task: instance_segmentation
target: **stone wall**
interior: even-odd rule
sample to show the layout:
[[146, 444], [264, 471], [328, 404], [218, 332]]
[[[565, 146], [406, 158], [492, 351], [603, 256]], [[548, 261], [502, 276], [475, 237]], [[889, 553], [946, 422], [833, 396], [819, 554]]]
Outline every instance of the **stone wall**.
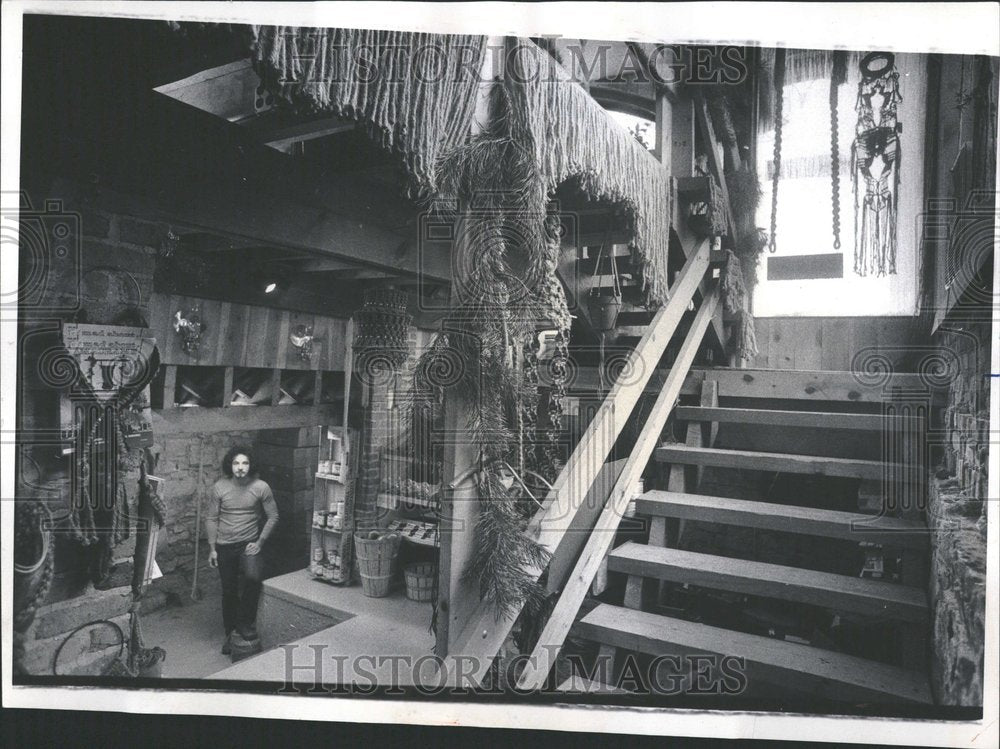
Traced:
[[223, 432], [211, 434], [188, 434], [157, 438], [153, 451], [157, 456], [156, 475], [164, 479], [163, 494], [167, 510], [166, 522], [157, 539], [157, 563], [164, 574], [179, 573], [189, 580], [195, 565], [194, 551], [196, 534], [202, 538], [197, 562], [202, 568], [198, 575], [209, 574], [207, 564], [208, 551], [204, 539], [204, 513], [200, 526], [196, 523], [199, 502], [203, 503], [202, 514], [206, 508], [205, 502], [215, 481], [222, 477], [221, 464], [225, 453], [235, 444], [247, 444], [252, 448], [256, 448], [257, 432]]
[[[136, 318], [148, 320], [155, 262], [167, 226], [91, 209], [84, 200], [51, 201], [53, 196], [30, 195], [35, 210], [41, 215], [40, 224], [53, 230], [45, 243], [22, 242], [19, 267], [22, 314], [19, 332], [18, 421], [21, 442], [16, 480], [18, 499], [45, 499], [56, 516], [66, 514], [72, 462], [46, 434], [60, 432], [60, 399], [65, 386], [52, 366], [45, 363], [61, 344], [61, 323], [75, 322], [115, 324], [124, 314], [132, 318], [126, 324], [135, 324]], [[92, 590], [86, 572], [88, 550], [70, 539], [64, 527], [56, 527], [55, 575], [48, 602], [74, 597]], [[138, 471], [129, 471], [119, 477], [128, 492], [130, 507], [134, 511], [138, 496]], [[130, 557], [134, 551], [134, 535], [114, 549], [115, 558]]]
[[990, 320], [985, 320], [941, 329], [934, 339], [944, 356], [955, 361], [955, 376], [950, 382], [939, 432], [937, 476], [929, 488], [928, 523], [932, 530], [932, 551], [930, 585], [933, 623], [932, 686], [939, 704], [973, 706], [982, 705], [985, 598], [986, 528], [989, 433]]

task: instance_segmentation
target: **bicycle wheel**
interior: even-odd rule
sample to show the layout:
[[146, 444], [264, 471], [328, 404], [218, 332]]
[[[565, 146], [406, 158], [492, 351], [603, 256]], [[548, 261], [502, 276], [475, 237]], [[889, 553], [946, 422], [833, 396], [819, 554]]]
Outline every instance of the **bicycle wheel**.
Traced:
[[123, 653], [125, 644], [125, 639], [122, 629], [114, 622], [107, 620], [96, 620], [80, 626], [66, 637], [56, 651], [53, 664], [53, 673], [58, 676], [97, 676], [106, 674]]

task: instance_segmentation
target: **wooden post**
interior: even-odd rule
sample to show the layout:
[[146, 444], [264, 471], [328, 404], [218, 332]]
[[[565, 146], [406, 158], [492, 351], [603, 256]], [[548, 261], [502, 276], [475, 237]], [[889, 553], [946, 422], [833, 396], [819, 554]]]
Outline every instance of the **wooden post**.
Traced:
[[[476, 406], [466, 402], [454, 392], [446, 392], [444, 400], [444, 419], [445, 425], [442, 481], [445, 488], [441, 504], [439, 568], [435, 653], [440, 659], [453, 652], [456, 637], [464, 628], [480, 603], [478, 584], [466, 578], [464, 573], [475, 550], [475, 527], [479, 514], [479, 500], [472, 470], [478, 466], [480, 456], [468, 428], [469, 409]], [[489, 100], [494, 78], [493, 55], [487, 54], [484, 59], [475, 117], [472, 126], [473, 134], [485, 128], [489, 121]], [[464, 278], [452, 278], [450, 308], [457, 308]], [[456, 258], [468, 253], [471, 248], [456, 244], [453, 250]], [[502, 37], [489, 37], [487, 46], [494, 49], [502, 44]], [[452, 269], [470, 268], [470, 263], [457, 260], [452, 262]]]
[[166, 365], [165, 372], [163, 390], [163, 409], [172, 408], [176, 405], [175, 401], [176, 385], [177, 365]]
[[271, 406], [277, 406], [280, 399], [281, 370], [276, 368], [272, 369], [271, 378]]
[[672, 110], [673, 106], [669, 97], [662, 91], [656, 93], [655, 110], [656, 142], [653, 154], [660, 160], [668, 174], [672, 174], [673, 140], [673, 125]]
[[233, 394], [234, 374], [234, 367], [228, 365], [224, 370], [223, 378], [222, 407], [226, 408], [231, 406]]

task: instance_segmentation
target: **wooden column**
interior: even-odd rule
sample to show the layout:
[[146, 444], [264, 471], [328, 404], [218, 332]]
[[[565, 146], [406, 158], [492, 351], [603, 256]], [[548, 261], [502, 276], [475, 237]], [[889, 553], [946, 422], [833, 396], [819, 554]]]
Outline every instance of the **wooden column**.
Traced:
[[661, 91], [656, 94], [655, 111], [656, 143], [653, 154], [660, 160], [668, 174], [672, 173], [673, 139], [673, 106], [669, 96]]
[[[478, 584], [467, 579], [464, 573], [475, 550], [475, 525], [479, 515], [479, 500], [472, 471], [479, 464], [479, 454], [468, 428], [469, 409], [475, 407], [451, 392], [446, 392], [444, 404], [445, 435], [442, 480], [444, 487], [439, 528], [440, 550], [435, 653], [442, 658], [452, 651], [457, 636], [464, 628], [480, 602]], [[493, 55], [487, 53], [484, 59], [475, 117], [472, 126], [473, 134], [480, 131], [489, 123], [489, 98], [494, 76]], [[461, 259], [471, 248], [457, 244], [453, 250], [456, 258], [451, 265], [454, 270], [471, 267], [470, 263]], [[464, 278], [452, 278], [450, 307], [454, 310], [459, 304]], [[502, 37], [489, 37], [487, 44], [491, 49], [502, 45]]]

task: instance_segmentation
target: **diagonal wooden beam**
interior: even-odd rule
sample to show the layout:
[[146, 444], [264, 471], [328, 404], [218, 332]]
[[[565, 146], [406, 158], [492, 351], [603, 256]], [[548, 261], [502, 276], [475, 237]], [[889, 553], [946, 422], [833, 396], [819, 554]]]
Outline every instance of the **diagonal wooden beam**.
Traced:
[[[562, 542], [588, 492], [654, 372], [688, 305], [709, 266], [710, 243], [705, 240], [681, 271], [672, 289], [669, 301], [661, 307], [623, 369], [629, 376], [618, 380], [586, 432], [577, 445], [528, 530], [550, 552], [556, 551]], [[475, 669], [470, 678], [479, 683], [510, 631], [517, 615], [497, 620], [491, 603], [480, 601], [464, 626], [450, 642], [449, 654], [469, 658]], [[527, 573], [537, 579], [543, 569], [528, 569]]]
[[713, 171], [718, 178], [721, 193], [725, 202], [728, 230], [731, 241], [735, 242], [737, 238], [732, 213], [731, 203], [723, 164], [719, 160], [717, 145], [708, 111], [707, 104], [701, 91], [695, 90], [695, 112], [698, 125], [707, 146], [709, 161]]
[[543, 686], [578, 612], [601, 562], [613, 543], [616, 531], [630, 499], [629, 490], [642, 474], [658, 442], [663, 426], [676, 403], [687, 371], [692, 364], [719, 300], [717, 283], [707, 294], [687, 335], [662, 391], [653, 406], [645, 425], [579, 558], [572, 574], [544, 628], [518, 682], [518, 688], [528, 690], [539, 689]]

